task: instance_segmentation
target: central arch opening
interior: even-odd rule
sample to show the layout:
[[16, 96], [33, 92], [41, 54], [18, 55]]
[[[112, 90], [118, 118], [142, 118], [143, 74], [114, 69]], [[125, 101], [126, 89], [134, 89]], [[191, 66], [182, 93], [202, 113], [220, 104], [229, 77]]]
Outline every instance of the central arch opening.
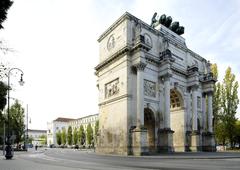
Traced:
[[144, 126], [147, 130], [147, 135], [149, 150], [149, 152], [154, 152], [155, 150], [155, 119], [154, 114], [152, 110], [148, 108], [145, 108], [144, 111]]
[[171, 116], [170, 114], [171, 124], [171, 129], [174, 131], [173, 136], [173, 145], [174, 151], [178, 151], [182, 152], [185, 151], [185, 141], [184, 122], [184, 115], [183, 104], [183, 100], [182, 96], [178, 91], [176, 88], [170, 90], [170, 110]]

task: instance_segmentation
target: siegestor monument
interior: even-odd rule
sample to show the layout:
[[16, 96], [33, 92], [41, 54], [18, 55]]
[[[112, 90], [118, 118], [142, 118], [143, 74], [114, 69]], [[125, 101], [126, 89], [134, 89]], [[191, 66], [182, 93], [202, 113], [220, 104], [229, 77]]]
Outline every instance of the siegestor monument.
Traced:
[[99, 37], [98, 41], [100, 45], [100, 62], [95, 68], [98, 79], [97, 84], [99, 91], [99, 131], [97, 145], [97, 152], [104, 153], [127, 155], [141, 155], [154, 153], [171, 152], [204, 151], [215, 151], [215, 143], [212, 122], [213, 117], [212, 106], [213, 86], [216, 81], [213, 76], [210, 69], [211, 64], [202, 57], [189, 49], [186, 45], [184, 38], [180, 35], [184, 33], [184, 27], [179, 26], [179, 22], [172, 22], [172, 18], [163, 15], [157, 19], [157, 13], [155, 13], [152, 19], [152, 23], [149, 25], [127, 12], [115, 22]]

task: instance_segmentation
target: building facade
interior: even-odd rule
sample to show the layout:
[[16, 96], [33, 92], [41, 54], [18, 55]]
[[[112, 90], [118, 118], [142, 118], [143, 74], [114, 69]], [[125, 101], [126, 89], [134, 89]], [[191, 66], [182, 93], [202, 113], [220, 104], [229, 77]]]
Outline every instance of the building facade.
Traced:
[[56, 133], [59, 131], [63, 131], [61, 130], [65, 129], [67, 133], [67, 131], [69, 126], [73, 127], [72, 128], [72, 132], [76, 127], [78, 131], [80, 127], [82, 124], [84, 129], [86, 132], [87, 126], [89, 123], [94, 130], [96, 122], [98, 119], [98, 114], [92, 114], [94, 115], [90, 115], [76, 119], [64, 118], [58, 118], [55, 120], [49, 123], [47, 123], [48, 130], [47, 131], [47, 143], [49, 147], [52, 143], [53, 144], [56, 146], [57, 146]]
[[71, 121], [75, 121], [73, 120], [75, 119], [65, 118], [60, 117], [56, 119], [51, 122], [48, 122], [47, 125], [47, 145], [50, 146], [52, 144], [56, 146], [57, 146], [56, 133], [59, 131], [63, 131], [61, 130], [66, 129], [66, 131], [68, 127], [68, 123]]
[[76, 129], [75, 128], [79, 129], [81, 124], [86, 132], [87, 126], [89, 123], [94, 130], [96, 122], [98, 119], [98, 114], [92, 114], [94, 115], [90, 115], [80, 118], [74, 120], [69, 122], [69, 126], [72, 126], [72, 129]]
[[99, 135], [97, 148], [97, 152], [127, 155], [131, 154], [136, 155], [140, 155], [159, 152], [190, 151], [215, 151], [215, 145], [212, 124], [212, 97], [215, 80], [210, 70], [210, 63], [204, 58], [187, 48], [184, 38], [163, 25], [160, 24], [154, 28], [129, 13], [125, 13], [108, 29], [102, 34], [98, 40], [100, 47], [100, 62], [95, 68], [98, 79], [97, 84], [99, 91]]
[[40, 130], [32, 129], [28, 129], [28, 137], [32, 139], [32, 144], [35, 145], [42, 146], [40, 145], [45, 145], [44, 142], [45, 142], [43, 136], [47, 137], [47, 130]]

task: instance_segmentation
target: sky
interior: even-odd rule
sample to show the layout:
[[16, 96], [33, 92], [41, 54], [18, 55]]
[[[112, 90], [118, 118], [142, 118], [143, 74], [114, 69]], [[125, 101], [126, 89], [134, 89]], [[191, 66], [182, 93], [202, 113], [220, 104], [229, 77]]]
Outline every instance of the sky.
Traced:
[[174, 21], [179, 21], [185, 28], [185, 32], [182, 36], [186, 39], [186, 43], [189, 49], [190, 49], [213, 63], [217, 63], [219, 70], [219, 80], [222, 80], [227, 67], [230, 66], [240, 82], [240, 60], [239, 62], [240, 37], [239, 33], [240, 27], [240, 1], [234, 0], [216, 0], [212, 1], [208, 0], [135, 0], [89, 0], [85, 1], [75, 0], [14, 0], [14, 4], [9, 10], [7, 19], [3, 25], [5, 30], [0, 30], [0, 39], [5, 47], [9, 47], [13, 51], [6, 54], [0, 53], [1, 62], [10, 67], [17, 67], [22, 69], [24, 73], [24, 86], [17, 85], [17, 81], [20, 76], [16, 73], [11, 79], [14, 89], [11, 93], [11, 97], [18, 98], [24, 107], [28, 106], [28, 115], [31, 119], [31, 123], [28, 128], [37, 129], [47, 129], [47, 123], [59, 117], [77, 118], [91, 114], [98, 114], [98, 91], [96, 85], [96, 79], [94, 67], [99, 63], [99, 45], [97, 41], [98, 37], [114, 22], [127, 11], [147, 23], [150, 24], [153, 13], [157, 12], [159, 16], [162, 14], [171, 15]]

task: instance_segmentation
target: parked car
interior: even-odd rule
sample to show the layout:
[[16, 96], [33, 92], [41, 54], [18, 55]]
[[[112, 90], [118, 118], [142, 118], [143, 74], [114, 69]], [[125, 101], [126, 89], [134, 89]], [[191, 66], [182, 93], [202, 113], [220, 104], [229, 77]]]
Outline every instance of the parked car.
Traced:
[[57, 147], [53, 144], [50, 144], [49, 147], [51, 148], [55, 148]]

